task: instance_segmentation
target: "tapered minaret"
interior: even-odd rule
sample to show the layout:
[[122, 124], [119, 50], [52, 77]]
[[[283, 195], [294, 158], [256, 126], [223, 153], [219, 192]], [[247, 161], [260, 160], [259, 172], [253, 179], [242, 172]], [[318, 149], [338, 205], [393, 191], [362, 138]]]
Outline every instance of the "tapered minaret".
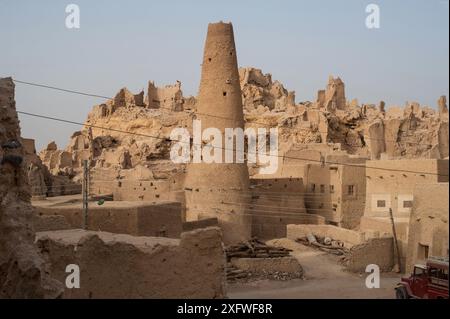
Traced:
[[[186, 220], [191, 221], [207, 217], [217, 217], [226, 243], [234, 242], [248, 239], [251, 233], [251, 220], [250, 215], [246, 213], [250, 198], [248, 190], [249, 182], [247, 163], [225, 163], [224, 159], [221, 163], [190, 163], [188, 167], [185, 185], [186, 201]], [[202, 130], [210, 127], [219, 129], [222, 133], [222, 145], [225, 149], [225, 128], [244, 128], [244, 122], [241, 92], [232, 24], [220, 22], [209, 25], [205, 45], [200, 86], [198, 100], [197, 119], [201, 120]]]

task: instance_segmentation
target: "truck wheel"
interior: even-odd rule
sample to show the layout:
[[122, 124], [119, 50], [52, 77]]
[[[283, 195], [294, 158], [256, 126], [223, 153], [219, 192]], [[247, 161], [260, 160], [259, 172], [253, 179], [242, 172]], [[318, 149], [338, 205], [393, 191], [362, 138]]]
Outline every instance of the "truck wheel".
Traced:
[[405, 288], [403, 287], [398, 287], [400, 288], [396, 288], [396, 299], [408, 299], [408, 296]]

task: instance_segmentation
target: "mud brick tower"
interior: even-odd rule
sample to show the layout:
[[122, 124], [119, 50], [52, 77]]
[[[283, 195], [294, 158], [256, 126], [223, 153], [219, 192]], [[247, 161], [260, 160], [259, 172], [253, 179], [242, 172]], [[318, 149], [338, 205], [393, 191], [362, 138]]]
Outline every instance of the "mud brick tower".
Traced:
[[[251, 230], [251, 220], [250, 215], [246, 213], [250, 199], [249, 192], [249, 179], [247, 163], [226, 163], [224, 159], [221, 163], [189, 163], [185, 184], [186, 190], [186, 220], [191, 221], [211, 217], [216, 217], [223, 232], [224, 241], [228, 243], [249, 239]], [[236, 52], [232, 24], [220, 22], [209, 25], [205, 44], [197, 114], [197, 119], [201, 120], [202, 130], [211, 127], [219, 129], [224, 139], [225, 128], [244, 128], [244, 120]], [[221, 140], [224, 148], [225, 148], [225, 141]], [[223, 159], [226, 151], [222, 150]]]

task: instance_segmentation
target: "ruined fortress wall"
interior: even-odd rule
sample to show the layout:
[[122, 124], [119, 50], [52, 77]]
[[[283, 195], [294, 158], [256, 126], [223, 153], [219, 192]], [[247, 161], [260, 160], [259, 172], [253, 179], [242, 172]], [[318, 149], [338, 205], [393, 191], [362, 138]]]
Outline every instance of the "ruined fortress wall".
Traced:
[[36, 154], [35, 141], [34, 139], [24, 138], [21, 139], [24, 149], [24, 152], [27, 154]]
[[[325, 107], [329, 110], [344, 110], [346, 107], [345, 86], [343, 82], [340, 78], [334, 78], [330, 75], [325, 94]], [[319, 97], [321, 94], [319, 92]]]
[[[372, 160], [380, 159], [382, 153], [386, 152], [386, 145], [384, 137], [385, 135], [385, 126], [383, 120], [378, 120], [369, 125], [367, 129], [366, 134], [364, 138], [367, 143], [368, 144]], [[389, 148], [390, 152], [393, 150]]]
[[[105, 231], [114, 233], [127, 234], [138, 236], [159, 236], [173, 238], [179, 238], [182, 230], [182, 223], [181, 204], [178, 202], [161, 202], [157, 203], [133, 202], [105, 202], [102, 206], [98, 206], [96, 203], [92, 202], [89, 207], [88, 222], [88, 229], [95, 231]], [[83, 216], [81, 204], [76, 205], [42, 206], [37, 206], [36, 210], [39, 215], [47, 216], [58, 215], [64, 216], [68, 224], [73, 228], [82, 228], [83, 222]]]
[[[223, 163], [192, 163], [188, 165], [185, 185], [186, 189], [186, 221], [198, 220], [199, 214], [209, 214], [209, 217], [217, 217], [224, 234], [224, 239], [227, 243], [249, 239], [251, 230], [251, 217], [245, 213], [248, 200], [243, 199], [240, 193], [248, 191], [249, 181], [247, 163], [234, 163], [228, 164], [223, 161]], [[244, 122], [242, 100], [232, 24], [221, 23], [209, 24], [204, 53], [197, 111], [203, 128], [216, 128], [221, 131], [224, 137], [225, 128], [244, 128]], [[232, 202], [241, 204], [223, 204], [223, 202]], [[221, 145], [225, 145], [224, 139]]]
[[391, 157], [395, 157], [398, 150], [397, 151], [398, 146], [396, 141], [398, 140], [398, 134], [402, 121], [396, 117], [392, 119], [386, 119], [384, 122], [384, 135], [371, 135], [371, 138], [376, 139], [380, 138], [382, 140], [370, 141], [370, 143], [384, 143], [385, 147], [384, 151], [385, 151], [387, 155]]
[[449, 242], [449, 230], [448, 226], [449, 216], [449, 200], [448, 195], [449, 187], [449, 183], [434, 183], [436, 184], [416, 185], [414, 192], [414, 203], [409, 224], [409, 230], [408, 247], [406, 255], [406, 262], [407, 260], [406, 270], [411, 271], [415, 263], [422, 261], [428, 257], [435, 256], [448, 256]]
[[14, 84], [12, 78], [0, 78], [0, 298], [55, 298], [61, 295], [62, 287], [61, 283], [48, 276], [45, 263], [33, 242], [35, 234], [32, 228], [33, 209], [30, 202], [30, 189], [26, 170], [25, 151], [21, 141], [19, 122], [14, 99]]
[[28, 182], [29, 182], [32, 198], [44, 198], [48, 192], [47, 182], [50, 176], [50, 175], [47, 169], [42, 163], [39, 157], [37, 156], [35, 146], [35, 141], [32, 139], [22, 138], [21, 140], [24, 150], [24, 157], [27, 167]]
[[[444, 116], [428, 107], [421, 107], [417, 102], [407, 103], [406, 108], [390, 107], [385, 114], [382, 109], [385, 107], [380, 106], [380, 111], [376, 117], [373, 117], [374, 114], [369, 115], [371, 119], [367, 123], [367, 128], [365, 131], [365, 140], [369, 148], [372, 159], [411, 158], [426, 158], [443, 159], [448, 156], [448, 147], [449, 143], [448, 130], [448, 116]], [[372, 110], [373, 113], [373, 108], [365, 108], [365, 110]]]
[[179, 82], [174, 85], [168, 85], [162, 88], [156, 87], [153, 82], [149, 82], [148, 86], [147, 95], [147, 104], [149, 108], [159, 109], [157, 108], [167, 109], [175, 111], [181, 111], [183, 102], [183, 95], [181, 89], [181, 83]]
[[226, 294], [224, 281], [225, 277], [225, 255], [223, 251], [220, 228], [212, 227], [181, 234], [181, 240], [163, 238], [147, 237], [137, 237], [100, 232], [77, 230], [72, 230], [37, 233], [37, 245], [51, 263], [50, 274], [64, 282], [67, 276], [66, 265], [75, 264], [80, 267], [80, 289], [65, 289], [63, 297], [69, 299], [87, 298], [92, 299], [103, 298], [180, 298], [185, 299], [200, 298], [224, 298]]

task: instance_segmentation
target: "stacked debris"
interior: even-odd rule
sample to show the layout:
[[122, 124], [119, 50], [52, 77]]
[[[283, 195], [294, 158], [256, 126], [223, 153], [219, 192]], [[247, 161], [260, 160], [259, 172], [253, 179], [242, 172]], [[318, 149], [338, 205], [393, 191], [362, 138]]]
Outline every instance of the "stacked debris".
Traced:
[[349, 249], [344, 247], [344, 243], [339, 240], [335, 240], [329, 237], [317, 236], [311, 233], [306, 236], [307, 237], [297, 238], [296, 241], [297, 242], [307, 246], [311, 246], [328, 253], [340, 256], [344, 256], [349, 253]]
[[228, 246], [225, 250], [228, 262], [232, 258], [266, 258], [287, 257], [292, 250], [281, 247], [268, 246], [263, 242], [254, 237], [251, 240], [233, 245]]
[[227, 281], [231, 282], [236, 281], [242, 279], [240, 280], [248, 279], [252, 274], [244, 270], [239, 269], [235, 266], [229, 262], [227, 262], [226, 276], [227, 280]]
[[[225, 251], [227, 258], [227, 281], [232, 282], [241, 281], [245, 282], [249, 281], [265, 279], [278, 280], [284, 281], [297, 278], [303, 278], [303, 269], [294, 258], [289, 255], [292, 250], [281, 247], [270, 246], [256, 238], [252, 238], [251, 240], [226, 247]], [[250, 263], [243, 261], [248, 258], [264, 262], [262, 263]], [[268, 258], [270, 261], [270, 269], [263, 266]], [[291, 267], [287, 272], [286, 267]], [[293, 267], [296, 271], [291, 271]]]
[[268, 279], [272, 280], [285, 281], [293, 279], [303, 279], [303, 270], [294, 273], [282, 271], [271, 272], [271, 271], [252, 272], [238, 268], [231, 263], [227, 263], [227, 281], [232, 283], [233, 282], [246, 282], [258, 280]]

